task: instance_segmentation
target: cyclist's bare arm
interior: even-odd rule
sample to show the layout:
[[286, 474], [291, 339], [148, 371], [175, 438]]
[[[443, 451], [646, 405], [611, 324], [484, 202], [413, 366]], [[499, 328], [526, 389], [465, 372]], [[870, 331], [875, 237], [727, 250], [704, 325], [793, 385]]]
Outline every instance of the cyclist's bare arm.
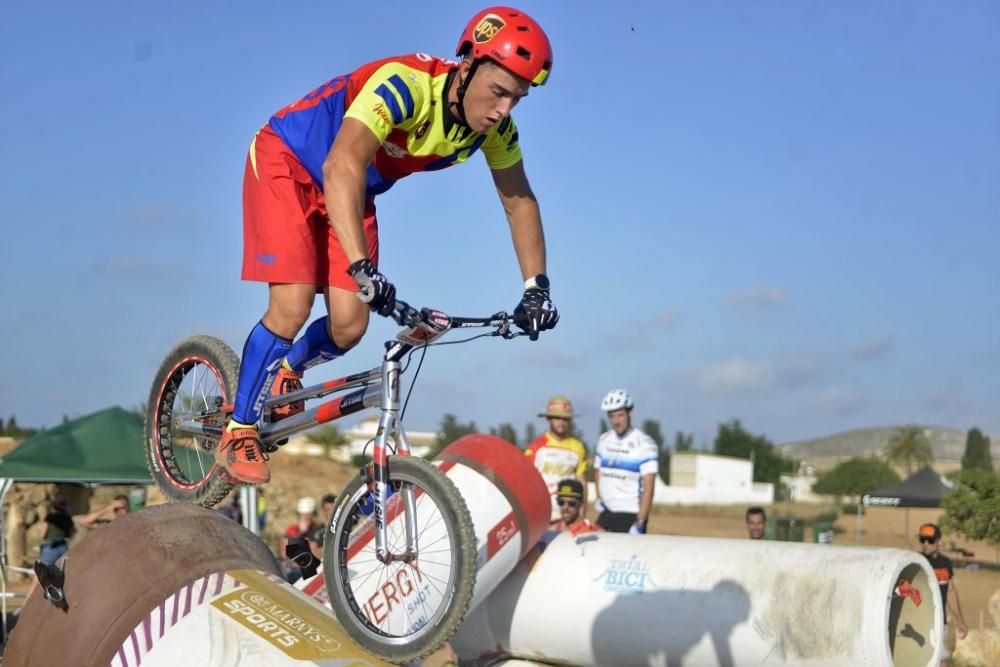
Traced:
[[523, 278], [526, 280], [541, 273], [546, 273], [546, 256], [544, 236], [538, 203], [532, 191], [525, 172], [522, 160], [508, 168], [491, 170], [494, 182], [510, 226], [514, 246], [519, 262]]
[[380, 144], [374, 133], [360, 121], [345, 117], [323, 166], [324, 198], [331, 223], [349, 263], [368, 257], [367, 246], [362, 225], [364, 214], [367, 166], [371, 163]]

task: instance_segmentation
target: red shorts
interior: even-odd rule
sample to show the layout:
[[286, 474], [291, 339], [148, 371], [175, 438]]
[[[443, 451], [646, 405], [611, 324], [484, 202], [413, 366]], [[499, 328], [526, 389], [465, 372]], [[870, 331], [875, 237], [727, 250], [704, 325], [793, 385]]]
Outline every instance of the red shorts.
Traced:
[[[319, 292], [326, 285], [357, 291], [357, 285], [347, 273], [349, 263], [330, 223], [321, 190], [293, 153], [269, 127], [265, 126], [257, 134], [250, 148], [245, 170], [243, 194], [244, 242], [242, 279], [272, 283], [315, 284]], [[370, 197], [365, 202], [363, 226], [370, 259], [378, 266], [378, 233], [374, 199]]]

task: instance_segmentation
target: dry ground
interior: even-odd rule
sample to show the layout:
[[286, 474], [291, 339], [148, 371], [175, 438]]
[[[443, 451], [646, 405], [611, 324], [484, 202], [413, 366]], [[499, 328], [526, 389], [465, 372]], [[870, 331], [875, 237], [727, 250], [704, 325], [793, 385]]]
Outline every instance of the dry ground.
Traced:
[[[295, 457], [280, 452], [272, 457], [272, 481], [262, 488], [268, 504], [268, 523], [264, 539], [275, 549], [282, 530], [295, 520], [295, 501], [301, 496], [312, 496], [318, 500], [324, 493], [338, 493], [358, 471], [342, 464], [306, 457]], [[650, 524], [650, 533], [708, 537], [745, 538], [744, 506], [712, 506], [672, 507], [660, 506], [655, 508]], [[864, 545], [916, 549], [916, 540], [907, 540], [923, 521], [939, 521], [941, 510], [914, 509], [909, 511], [892, 508], [873, 508], [863, 518], [860, 544]], [[977, 569], [962, 568], [956, 569], [956, 580], [965, 616], [970, 628], [978, 627], [982, 617], [986, 628], [995, 627], [985, 610], [988, 597], [1000, 587], [1000, 570], [981, 567]], [[833, 508], [815, 505], [782, 503], [766, 507], [771, 521], [780, 516], [792, 516], [807, 520]], [[966, 541], [957, 536], [946, 535], [947, 539], [956, 539], [962, 546], [975, 552], [975, 560], [987, 565], [995, 565], [998, 561], [997, 550], [986, 544]], [[855, 545], [856, 517], [842, 515], [837, 520], [834, 544]], [[92, 506], [108, 502], [113, 495], [128, 489], [111, 487], [97, 490]], [[150, 489], [150, 503], [162, 502], [162, 496], [154, 489]], [[440, 653], [425, 664], [434, 667], [445, 662]], [[812, 541], [811, 529], [806, 529], [805, 540]], [[14, 583], [14, 589], [23, 589], [26, 585]]]

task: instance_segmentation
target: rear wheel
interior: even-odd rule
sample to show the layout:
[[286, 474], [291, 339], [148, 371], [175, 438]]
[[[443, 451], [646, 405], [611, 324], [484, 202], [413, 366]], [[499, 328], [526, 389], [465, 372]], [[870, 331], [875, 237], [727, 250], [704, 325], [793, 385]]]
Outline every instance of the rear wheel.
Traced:
[[[355, 641], [378, 656], [395, 663], [413, 662], [431, 653], [445, 643], [461, 624], [473, 596], [477, 567], [475, 534], [468, 508], [453, 482], [431, 463], [415, 457], [390, 456], [388, 465], [391, 494], [384, 509], [389, 553], [400, 557], [385, 564], [378, 559], [375, 550], [373, 505], [369, 485], [360, 477], [354, 479], [340, 495], [325, 536], [323, 566], [328, 595], [336, 617]], [[407, 524], [416, 520], [417, 550], [414, 558], [405, 557]], [[413, 499], [412, 512], [406, 509], [407, 496]]]
[[[184, 340], [167, 355], [155, 376], [147, 403], [145, 434], [148, 466], [155, 482], [171, 501], [190, 502], [211, 507], [227, 496], [235, 483], [224, 469], [215, 462], [215, 451], [235, 399], [239, 370], [239, 359], [224, 341], [208, 336], [195, 336]], [[196, 422], [202, 425], [202, 434], [181, 426], [185, 422]]]

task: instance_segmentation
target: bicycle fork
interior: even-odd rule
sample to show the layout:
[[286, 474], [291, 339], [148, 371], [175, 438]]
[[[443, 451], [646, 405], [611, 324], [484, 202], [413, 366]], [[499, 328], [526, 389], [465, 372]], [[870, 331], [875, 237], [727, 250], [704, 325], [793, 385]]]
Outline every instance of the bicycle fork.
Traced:
[[418, 531], [415, 500], [413, 488], [410, 484], [402, 483], [398, 492], [401, 496], [405, 523], [406, 550], [401, 554], [389, 553], [387, 522], [396, 518], [386, 516], [389, 492], [389, 479], [388, 462], [389, 440], [393, 440], [395, 456], [410, 456], [409, 442], [400, 423], [400, 385], [401, 365], [399, 361], [384, 360], [382, 366], [382, 384], [380, 402], [380, 419], [374, 442], [373, 463], [374, 486], [375, 548], [377, 560], [387, 564], [397, 560], [408, 563], [416, 559], [418, 550]]

